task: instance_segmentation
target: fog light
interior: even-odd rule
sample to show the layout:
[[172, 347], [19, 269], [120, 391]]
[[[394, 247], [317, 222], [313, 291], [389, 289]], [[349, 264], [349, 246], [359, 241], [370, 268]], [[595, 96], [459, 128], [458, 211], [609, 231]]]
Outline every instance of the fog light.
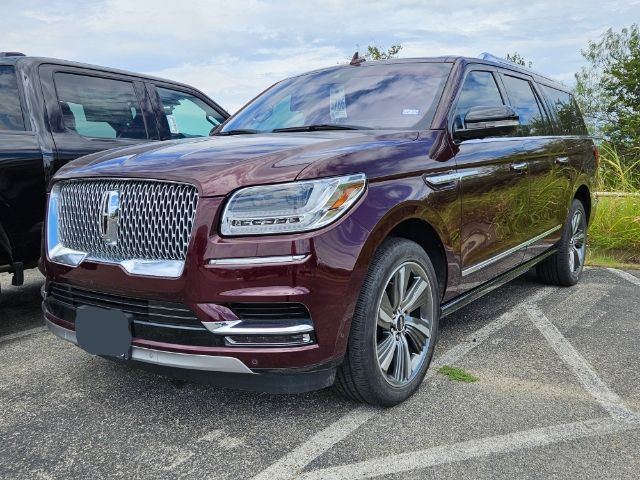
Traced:
[[229, 346], [293, 346], [308, 345], [314, 343], [314, 339], [312, 334], [306, 333], [301, 334], [283, 335], [243, 335], [225, 336], [225, 343]]

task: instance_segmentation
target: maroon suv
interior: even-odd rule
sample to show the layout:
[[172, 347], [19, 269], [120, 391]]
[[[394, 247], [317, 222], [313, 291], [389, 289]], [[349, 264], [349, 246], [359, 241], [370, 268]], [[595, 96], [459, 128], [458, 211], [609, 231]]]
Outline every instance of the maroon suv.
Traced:
[[62, 169], [53, 180], [49, 196], [45, 263], [44, 312], [50, 331], [94, 354], [190, 376], [197, 374], [213, 383], [274, 392], [299, 392], [331, 386], [351, 398], [379, 405], [393, 405], [407, 398], [419, 387], [431, 360], [441, 318], [534, 266], [543, 282], [571, 286], [579, 280], [584, 264], [587, 225], [592, 213], [591, 184], [599, 157], [573, 98], [564, 86], [513, 64], [489, 56], [482, 59], [447, 57], [359, 63], [320, 70], [281, 81], [254, 99], [208, 138], [129, 147], [86, 156]]

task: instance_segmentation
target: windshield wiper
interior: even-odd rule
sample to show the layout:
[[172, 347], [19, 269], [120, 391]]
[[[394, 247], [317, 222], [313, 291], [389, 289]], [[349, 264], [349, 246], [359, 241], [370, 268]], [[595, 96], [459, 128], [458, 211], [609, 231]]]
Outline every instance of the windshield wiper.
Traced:
[[251, 134], [262, 133], [258, 130], [250, 129], [234, 129], [232, 130], [223, 131], [216, 133], [212, 134], [215, 136], [225, 136], [236, 135]]
[[305, 132], [327, 130], [357, 130], [368, 129], [367, 127], [357, 126], [358, 125], [335, 124], [314, 124], [312, 125], [296, 126], [292, 127], [276, 128], [271, 131], [275, 133], [280, 132]]

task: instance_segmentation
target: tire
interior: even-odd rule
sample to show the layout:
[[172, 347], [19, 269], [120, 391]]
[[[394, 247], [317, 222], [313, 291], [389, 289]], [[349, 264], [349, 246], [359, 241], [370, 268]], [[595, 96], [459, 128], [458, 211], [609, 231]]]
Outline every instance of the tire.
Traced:
[[583, 270], [586, 253], [587, 229], [587, 219], [584, 207], [579, 200], [574, 199], [566, 222], [564, 226], [562, 236], [556, 253], [546, 259], [536, 266], [536, 272], [539, 279], [546, 284], [562, 286], [571, 286], [576, 284], [580, 279]]
[[429, 256], [417, 243], [404, 239], [392, 238], [385, 241], [377, 251], [367, 273], [353, 316], [345, 359], [338, 369], [334, 389], [343, 396], [356, 401], [387, 407], [397, 405], [411, 396], [419, 387], [429, 367], [437, 338], [440, 308], [439, 291], [436, 274]]

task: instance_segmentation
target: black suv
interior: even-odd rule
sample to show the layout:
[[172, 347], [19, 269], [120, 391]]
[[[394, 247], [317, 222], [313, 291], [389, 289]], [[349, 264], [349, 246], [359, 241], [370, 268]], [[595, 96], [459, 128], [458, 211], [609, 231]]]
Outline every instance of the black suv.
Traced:
[[153, 141], [205, 136], [228, 117], [228, 113], [203, 93], [192, 87], [171, 81], [113, 69], [47, 58], [28, 57], [18, 53], [0, 53], [0, 272], [13, 272], [13, 285], [21, 285], [23, 269], [36, 266], [40, 254], [41, 234], [45, 210], [46, 185], [56, 170], [66, 163], [78, 157], [103, 150]]

